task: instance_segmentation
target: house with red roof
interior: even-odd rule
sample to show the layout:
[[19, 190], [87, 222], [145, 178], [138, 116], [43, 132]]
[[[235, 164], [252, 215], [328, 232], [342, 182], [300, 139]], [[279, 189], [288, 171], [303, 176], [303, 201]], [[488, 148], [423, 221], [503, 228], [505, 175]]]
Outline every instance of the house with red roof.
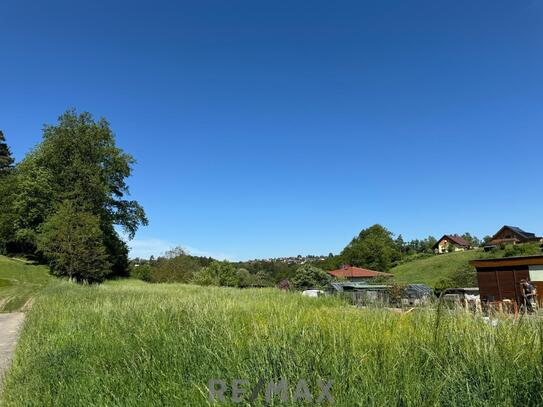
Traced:
[[341, 268], [333, 271], [328, 271], [328, 274], [336, 278], [346, 279], [352, 282], [367, 282], [377, 277], [392, 277], [393, 275], [389, 273], [380, 272], [372, 270], [346, 265]]
[[471, 249], [471, 243], [466, 240], [457, 234], [451, 235], [445, 235], [440, 239], [436, 243], [433, 247], [434, 251], [438, 254], [445, 253], [453, 251], [463, 251]]

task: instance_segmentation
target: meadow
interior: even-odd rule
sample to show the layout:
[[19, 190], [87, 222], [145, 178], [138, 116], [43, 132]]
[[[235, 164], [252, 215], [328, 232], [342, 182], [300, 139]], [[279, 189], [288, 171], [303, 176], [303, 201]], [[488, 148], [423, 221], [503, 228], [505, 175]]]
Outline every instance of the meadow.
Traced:
[[28, 309], [30, 305], [37, 293], [54, 279], [48, 274], [46, 266], [37, 266], [25, 260], [0, 256], [0, 312], [10, 312]]
[[[469, 250], [471, 251], [449, 253], [438, 255], [431, 255], [428, 257], [401, 264], [391, 269], [390, 273], [394, 274], [394, 280], [399, 283], [422, 283], [434, 287], [439, 280], [449, 277], [456, 271], [460, 269], [465, 268], [469, 261], [487, 257], [491, 257], [490, 255], [478, 250]], [[492, 252], [492, 257], [502, 257], [495, 253]]]
[[[210, 379], [245, 379], [249, 394], [258, 381], [286, 379], [291, 384], [305, 378], [312, 393], [318, 394], [317, 379], [334, 380], [331, 392], [338, 406], [534, 406], [543, 404], [543, 324], [536, 319], [502, 320], [495, 327], [469, 314], [421, 310], [403, 314], [380, 309], [359, 309], [346, 305], [335, 298], [308, 298], [274, 289], [247, 289], [209, 288], [177, 284], [149, 284], [137, 281], [115, 281], [96, 286], [83, 286], [61, 281], [48, 285], [36, 299], [27, 319], [4, 390], [2, 401], [4, 406], [80, 406], [85, 405], [108, 406], [209, 406], [207, 385]], [[282, 405], [279, 399], [268, 404], [260, 393], [254, 402], [242, 405]]]

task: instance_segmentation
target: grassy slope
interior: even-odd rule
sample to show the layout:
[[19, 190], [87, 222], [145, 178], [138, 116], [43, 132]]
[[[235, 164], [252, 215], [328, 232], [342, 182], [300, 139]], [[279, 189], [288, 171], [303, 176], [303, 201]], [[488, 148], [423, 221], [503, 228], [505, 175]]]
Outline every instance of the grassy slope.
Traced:
[[[248, 379], [251, 387], [260, 379], [269, 380], [284, 377], [292, 383], [305, 378], [314, 392], [317, 378], [334, 380], [332, 391], [338, 406], [380, 406], [389, 405], [422, 406], [543, 405], [541, 327], [532, 318], [515, 325], [505, 320], [495, 328], [464, 313], [442, 315], [437, 332], [435, 313], [425, 310], [403, 315], [376, 309], [361, 310], [346, 306], [334, 298], [305, 298], [298, 294], [280, 292], [274, 289], [251, 289], [243, 290], [199, 287], [176, 284], [150, 285], [140, 282], [109, 282], [99, 287], [78, 286], [65, 282], [49, 286], [37, 299], [28, 316], [2, 399], [5, 406], [39, 405], [44, 406], [123, 405], [207, 406], [207, 384], [210, 379]], [[267, 405], [259, 395], [257, 405]]]
[[390, 273], [393, 273], [396, 281], [403, 283], [423, 283], [432, 286], [441, 279], [447, 277], [456, 270], [460, 269], [466, 266], [470, 260], [482, 258], [491, 256], [487, 253], [473, 250], [472, 251], [449, 253], [412, 261], [398, 266], [390, 270]]
[[8, 312], [20, 310], [40, 290], [50, 282], [52, 278], [48, 273], [46, 266], [36, 266], [19, 259], [11, 259], [0, 255], [0, 312]]

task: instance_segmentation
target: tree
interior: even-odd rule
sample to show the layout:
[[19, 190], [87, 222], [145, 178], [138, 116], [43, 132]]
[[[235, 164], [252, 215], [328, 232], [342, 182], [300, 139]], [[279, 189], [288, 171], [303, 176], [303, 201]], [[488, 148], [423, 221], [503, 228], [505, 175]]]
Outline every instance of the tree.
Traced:
[[18, 189], [14, 202], [16, 214], [16, 235], [28, 252], [34, 251], [40, 225], [65, 201], [72, 201], [79, 211], [91, 214], [98, 218], [108, 259], [114, 275], [128, 275], [128, 249], [126, 243], [119, 236], [114, 226], [120, 226], [126, 233], [129, 239], [133, 238], [139, 226], [148, 224], [143, 208], [135, 201], [126, 199], [129, 189], [125, 179], [130, 176], [135, 159], [116, 146], [115, 139], [106, 119], [95, 121], [89, 113], [77, 114], [72, 110], [65, 113], [60, 117], [57, 125], [44, 127], [43, 141], [29, 154], [17, 168], [18, 178]]
[[437, 239], [433, 236], [429, 235], [424, 241], [424, 250], [422, 251], [429, 253], [433, 253], [433, 246], [437, 243]]
[[110, 272], [110, 265], [103, 241], [104, 236], [100, 227], [100, 219], [92, 213], [79, 210], [74, 202], [64, 201], [56, 211], [42, 226], [38, 241], [38, 247], [49, 261], [51, 273], [57, 276], [62, 276], [81, 282], [102, 282]]
[[262, 270], [257, 272], [254, 276], [254, 285], [258, 287], [266, 287], [273, 286], [273, 282], [269, 275], [266, 272]]
[[4, 134], [0, 130], [0, 253], [4, 254], [11, 248], [15, 238], [15, 224], [14, 226], [15, 215], [13, 211], [13, 200], [15, 192], [15, 184], [16, 180], [12, 170], [14, 161], [9, 148], [5, 141]]
[[193, 275], [201, 269], [203, 265], [201, 259], [188, 255], [182, 248], [177, 248], [166, 253], [166, 258], [160, 258], [155, 267], [153, 267], [151, 281], [156, 282], [177, 282], [188, 283], [193, 277]]
[[36, 160], [36, 152], [32, 152], [16, 167], [15, 178], [15, 188], [13, 195], [11, 206], [13, 213], [14, 234], [15, 242], [13, 251], [20, 253], [31, 255], [35, 255], [37, 248], [37, 239], [39, 232], [39, 228], [53, 212], [54, 208], [54, 191], [53, 178], [49, 170], [40, 166]]
[[472, 235], [468, 232], [465, 232], [461, 237], [465, 240], [469, 242], [471, 247], [477, 247], [481, 246], [481, 240], [474, 235]]
[[476, 287], [478, 283], [477, 282], [477, 274], [475, 268], [467, 264], [463, 265], [465, 266], [460, 267], [453, 272], [449, 277], [452, 287]]
[[190, 282], [193, 284], [204, 286], [219, 286], [218, 278], [210, 269], [206, 267], [207, 268], [203, 268], [194, 274]]
[[243, 268], [239, 268], [238, 270], [237, 268], [237, 282], [238, 282], [237, 286], [240, 287], [250, 287], [254, 285], [255, 283], [255, 279], [254, 277], [248, 270]]
[[324, 288], [329, 284], [332, 279], [330, 275], [321, 269], [316, 267], [309, 264], [305, 264], [298, 268], [295, 274], [290, 281], [293, 287], [297, 290], [316, 289], [320, 289]]
[[397, 248], [402, 254], [406, 253], [408, 248], [406, 245], [402, 235], [401, 234], [395, 239], [395, 243], [397, 247]]
[[0, 131], [0, 177], [7, 172], [12, 169], [14, 161], [10, 150], [6, 142], [5, 137], [2, 131]]
[[493, 237], [489, 235], [485, 235], [487, 236], [484, 236], [482, 240], [481, 245], [485, 245], [489, 244], [489, 243], [492, 239]]
[[14, 251], [15, 235], [15, 214], [13, 210], [13, 202], [15, 191], [15, 182], [16, 178], [14, 174], [11, 172], [0, 177], [0, 254], [6, 254], [10, 251]]
[[194, 284], [205, 285], [213, 285], [233, 287], [240, 287], [240, 275], [234, 265], [227, 261], [214, 261], [208, 266], [195, 273], [192, 281]]
[[363, 267], [379, 271], [388, 271], [394, 262], [401, 258], [401, 253], [392, 237], [392, 233], [382, 226], [377, 224], [360, 232], [359, 236], [353, 239], [340, 255], [344, 262], [351, 265]]

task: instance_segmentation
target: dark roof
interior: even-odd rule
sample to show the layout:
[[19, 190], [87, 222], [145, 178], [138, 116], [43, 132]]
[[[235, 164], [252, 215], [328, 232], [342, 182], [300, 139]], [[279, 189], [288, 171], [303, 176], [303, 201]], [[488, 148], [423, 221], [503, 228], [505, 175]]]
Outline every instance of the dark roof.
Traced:
[[433, 289], [428, 286], [424, 284], [409, 284], [405, 289], [405, 291], [409, 294], [415, 294], [423, 296], [424, 295], [430, 295], [433, 293]]
[[438, 246], [439, 242], [443, 240], [443, 239], [447, 239], [460, 246], [469, 247], [471, 246], [471, 243], [466, 240], [460, 236], [454, 234], [452, 235], [445, 235], [441, 238], [434, 244], [433, 248], [435, 248]]
[[350, 266], [343, 266], [341, 269], [330, 271], [327, 273], [335, 277], [343, 277], [347, 278], [351, 277], [365, 278], [363, 277], [369, 278], [381, 276], [388, 277], [392, 276], [392, 274], [380, 272], [362, 268]]
[[508, 229], [512, 231], [521, 237], [525, 239], [531, 239], [536, 237], [535, 233], [527, 232], [518, 227], [505, 225], [496, 232], [493, 237], [494, 241], [496, 237], [503, 229]]
[[539, 265], [543, 265], [543, 255], [534, 255], [530, 256], [526, 256], [508, 257], [501, 258], [483, 259], [471, 260], [469, 263], [478, 269], [502, 267], [511, 266], [522, 266]]
[[512, 226], [504, 226], [514, 231], [522, 236], [526, 238], [534, 238], [535, 236], [535, 234], [533, 233], [527, 232], [518, 227]]
[[368, 285], [367, 282], [332, 282], [330, 284], [332, 288], [339, 292], [350, 291], [355, 291], [360, 288]]

